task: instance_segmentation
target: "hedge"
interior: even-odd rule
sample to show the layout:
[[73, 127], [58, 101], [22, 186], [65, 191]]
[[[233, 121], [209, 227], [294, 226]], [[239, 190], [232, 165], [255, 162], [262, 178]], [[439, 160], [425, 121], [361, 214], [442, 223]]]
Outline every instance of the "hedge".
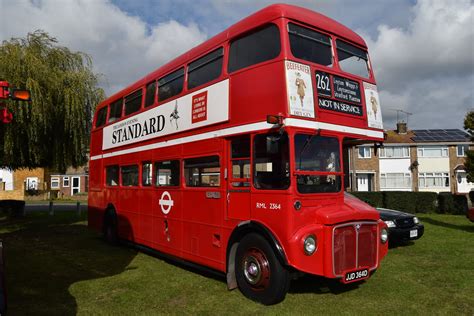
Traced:
[[467, 200], [466, 196], [462, 195], [454, 195], [448, 192], [443, 192], [438, 195], [439, 212], [442, 213], [460, 215], [466, 214], [468, 207]]
[[359, 199], [365, 202], [374, 207], [384, 207], [383, 196], [383, 192], [351, 192], [351, 194], [355, 196]]
[[[352, 194], [371, 205], [375, 207], [380, 207], [408, 212], [411, 213], [434, 213], [439, 212], [455, 214], [465, 214], [465, 210], [467, 209], [467, 199], [464, 195], [454, 196], [450, 193], [442, 194], [440, 199], [437, 193], [431, 192], [417, 192], [395, 191], [385, 191], [383, 192], [353, 192]], [[438, 205], [442, 206], [439, 209]]]

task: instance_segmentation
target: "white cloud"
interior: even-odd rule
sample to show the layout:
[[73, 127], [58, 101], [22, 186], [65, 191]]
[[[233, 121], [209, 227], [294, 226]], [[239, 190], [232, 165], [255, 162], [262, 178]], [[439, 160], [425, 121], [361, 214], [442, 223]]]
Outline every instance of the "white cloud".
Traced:
[[[474, 53], [473, 49], [474, 33], [473, 17], [474, 6], [470, 0], [451, 1], [447, 0], [420, 0], [413, 8], [413, 18], [406, 29], [390, 27], [384, 25], [378, 26], [378, 37], [373, 41], [365, 35], [370, 50], [377, 80], [381, 94], [382, 107], [395, 107], [413, 113], [411, 128], [458, 128], [462, 126], [462, 120], [467, 110], [474, 106], [473, 93]], [[393, 128], [394, 124], [393, 117], [386, 111], [387, 115], [384, 119], [386, 128]]]
[[[330, 16], [360, 33], [368, 43], [384, 110], [384, 124], [387, 129], [395, 127], [396, 113], [390, 109], [401, 109], [413, 113], [409, 120], [410, 128], [461, 128], [465, 112], [474, 107], [474, 24], [473, 20], [474, 6], [471, 0], [420, 0], [412, 6], [412, 0], [380, 0], [367, 2], [356, 0], [324, 0], [316, 2], [308, 0], [289, 0], [288, 2], [303, 6]], [[115, 92], [154, 70], [164, 63], [206, 39], [207, 35], [203, 30], [213, 34], [221, 32], [224, 28], [268, 4], [271, 0], [221, 0], [196, 0], [190, 3], [183, 0], [164, 0], [157, 3], [151, 0], [137, 4], [123, 0], [121, 10], [109, 0], [0, 0], [0, 39], [8, 39], [13, 36], [21, 37], [36, 29], [43, 29], [59, 39], [60, 44], [91, 54], [96, 71], [105, 74], [104, 86], [108, 94]], [[133, 16], [123, 10], [127, 9], [141, 16]], [[157, 21], [150, 25], [146, 21]], [[442, 121], [434, 117], [441, 116]]]
[[95, 70], [100, 73], [104, 74], [104, 87], [109, 95], [149, 73], [167, 61], [202, 42], [207, 37], [196, 24], [184, 25], [172, 20], [155, 25], [149, 26], [138, 17], [128, 15], [106, 0], [53, 0], [21, 1], [1, 0], [2, 16], [0, 39], [4, 40], [13, 37], [24, 37], [28, 33], [40, 28], [58, 39], [59, 43], [72, 49], [84, 52], [92, 56]]

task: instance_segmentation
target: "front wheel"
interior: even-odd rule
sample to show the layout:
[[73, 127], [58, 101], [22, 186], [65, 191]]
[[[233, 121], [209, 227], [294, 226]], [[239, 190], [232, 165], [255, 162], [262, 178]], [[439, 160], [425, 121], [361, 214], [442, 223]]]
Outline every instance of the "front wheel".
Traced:
[[281, 302], [285, 297], [289, 287], [290, 280], [289, 273], [285, 267], [281, 264], [267, 240], [260, 235], [253, 233], [244, 237], [239, 244], [236, 255], [236, 277], [238, 286], [243, 295], [253, 300], [261, 303], [265, 305], [271, 305]]

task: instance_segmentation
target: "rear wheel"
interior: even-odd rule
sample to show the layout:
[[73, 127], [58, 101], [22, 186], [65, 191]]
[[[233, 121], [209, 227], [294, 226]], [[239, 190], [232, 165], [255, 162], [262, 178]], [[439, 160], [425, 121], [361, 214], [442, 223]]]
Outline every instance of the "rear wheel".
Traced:
[[237, 283], [241, 292], [248, 298], [266, 305], [271, 305], [281, 302], [285, 297], [289, 287], [289, 274], [285, 267], [281, 264], [267, 240], [260, 235], [253, 233], [244, 237], [239, 244], [236, 255], [236, 261], [235, 266]]
[[104, 225], [103, 234], [105, 241], [111, 245], [117, 245], [118, 243], [117, 225], [116, 216], [114, 212], [107, 212], [104, 219]]

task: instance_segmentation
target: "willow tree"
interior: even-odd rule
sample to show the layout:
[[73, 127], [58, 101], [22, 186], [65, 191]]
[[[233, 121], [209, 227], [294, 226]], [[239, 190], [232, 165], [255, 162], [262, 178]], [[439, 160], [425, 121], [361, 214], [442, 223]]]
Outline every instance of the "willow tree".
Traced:
[[[465, 162], [464, 165], [466, 167], [467, 175], [467, 180], [470, 182], [474, 182], [474, 150], [468, 150], [466, 154], [467, 157]], [[464, 128], [469, 134], [472, 142], [473, 140], [474, 142], [474, 111], [471, 111], [466, 114], [464, 121]]]
[[0, 166], [13, 169], [24, 168], [44, 167], [63, 172], [69, 166], [77, 167], [86, 163], [93, 108], [104, 96], [103, 90], [98, 87], [98, 76], [92, 70], [92, 62], [89, 56], [81, 52], [75, 52], [57, 44], [57, 40], [40, 30], [28, 34], [26, 38], [14, 38], [9, 41], [3, 41], [0, 47], [0, 78], [8, 81], [13, 87], [31, 90], [31, 103], [8, 101], [7, 106], [14, 118], [10, 124], [0, 124]]

